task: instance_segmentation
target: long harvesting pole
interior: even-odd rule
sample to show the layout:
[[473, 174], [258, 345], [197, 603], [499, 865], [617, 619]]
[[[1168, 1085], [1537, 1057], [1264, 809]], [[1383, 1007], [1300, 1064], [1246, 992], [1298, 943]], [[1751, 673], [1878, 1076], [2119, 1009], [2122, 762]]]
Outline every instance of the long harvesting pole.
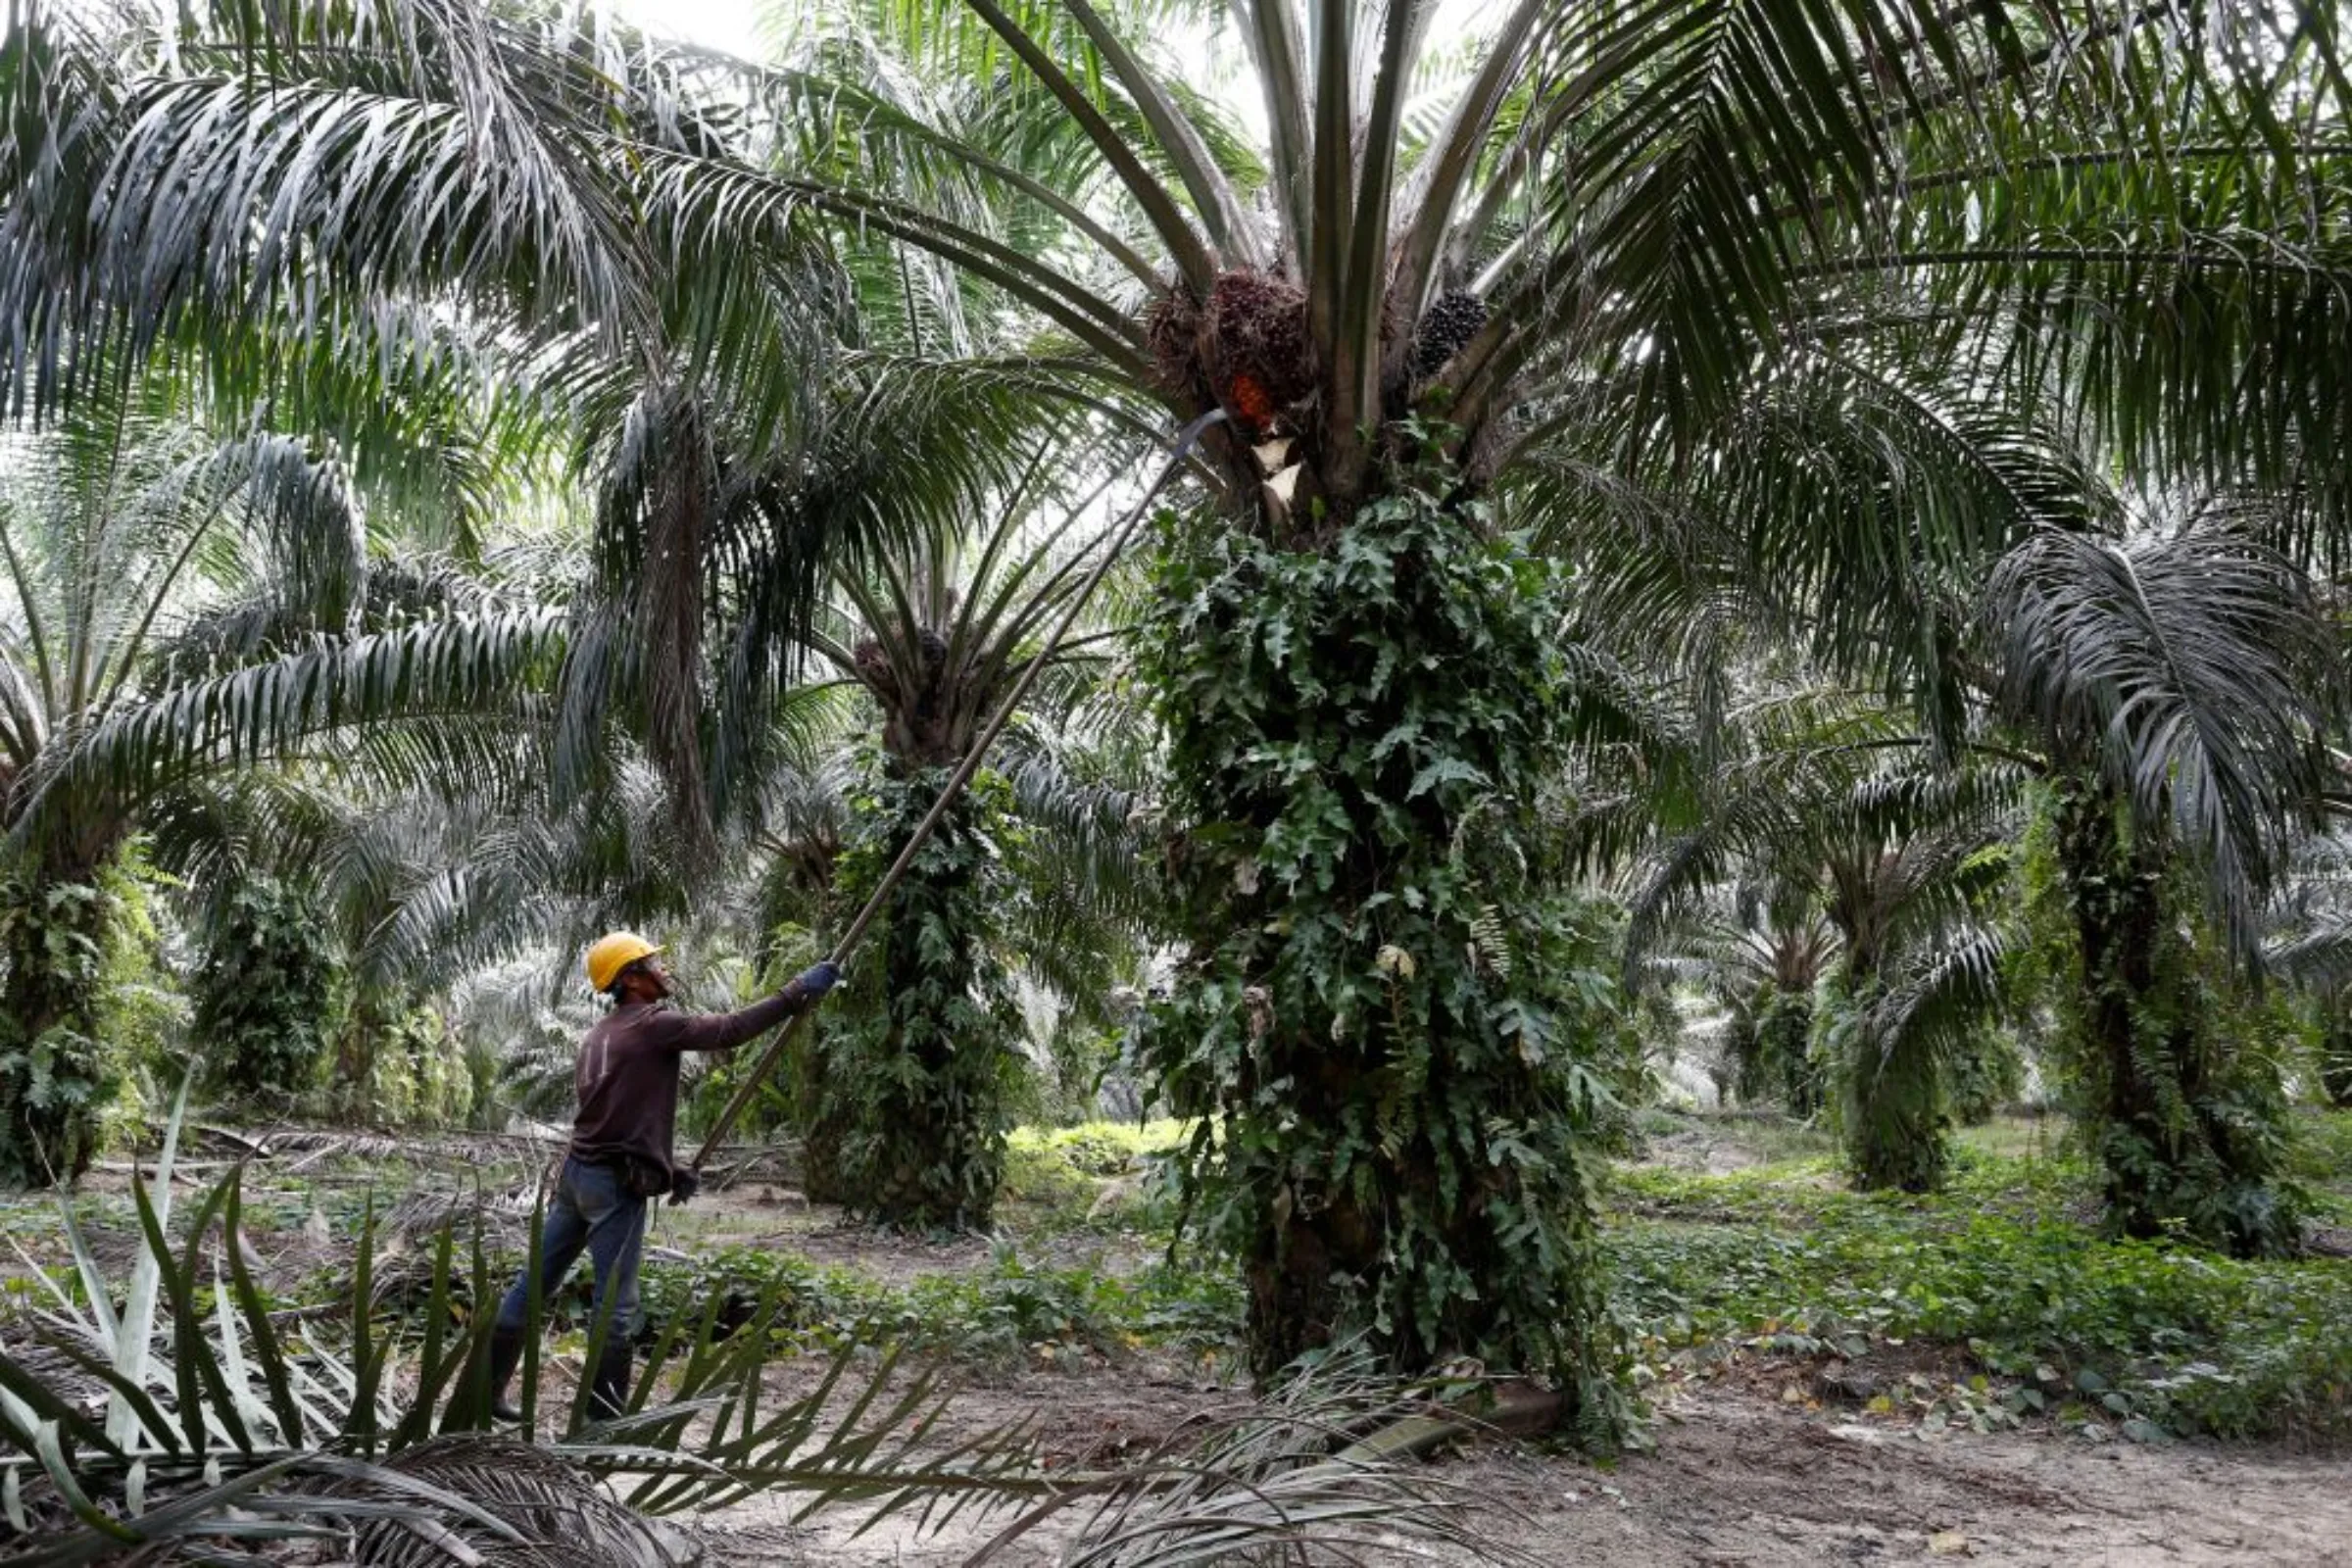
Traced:
[[[1204, 431], [1226, 417], [1222, 409], [1213, 409], [1185, 425], [1174, 445], [1168, 462], [1137, 504], [1110, 533], [1102, 556], [1067, 604], [1039, 652], [1028, 661], [861, 909], [829, 955], [830, 962], [845, 966], [886, 901], [977, 768], [1065, 637], [1156, 498], [1182, 467]], [[775, 1068], [802, 1021], [815, 1011], [813, 1004], [791, 1017], [733, 1094], [693, 1158], [692, 1165], [698, 1172], [727, 1136], [756, 1092]]]

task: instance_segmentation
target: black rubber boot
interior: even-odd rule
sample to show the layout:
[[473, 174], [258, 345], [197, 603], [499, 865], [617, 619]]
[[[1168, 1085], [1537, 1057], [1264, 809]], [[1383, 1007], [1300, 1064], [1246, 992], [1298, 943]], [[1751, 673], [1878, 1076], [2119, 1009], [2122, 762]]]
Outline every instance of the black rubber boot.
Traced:
[[587, 1414], [591, 1420], [610, 1420], [621, 1415], [626, 1408], [633, 1356], [633, 1349], [625, 1336], [615, 1335], [612, 1343], [606, 1345], [594, 1370]]
[[489, 1374], [492, 1416], [497, 1420], [515, 1424], [523, 1418], [520, 1408], [508, 1395], [507, 1390], [522, 1354], [524, 1344], [522, 1332], [500, 1328], [493, 1331], [489, 1352]]

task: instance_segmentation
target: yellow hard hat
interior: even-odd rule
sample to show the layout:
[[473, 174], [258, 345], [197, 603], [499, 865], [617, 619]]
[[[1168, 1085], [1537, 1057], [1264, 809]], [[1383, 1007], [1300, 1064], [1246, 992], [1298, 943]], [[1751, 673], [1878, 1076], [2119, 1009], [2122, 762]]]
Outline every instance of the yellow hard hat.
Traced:
[[608, 991], [624, 968], [641, 959], [662, 953], [663, 949], [652, 944], [634, 932], [616, 931], [606, 935], [591, 945], [586, 954], [585, 968], [593, 989], [600, 993]]

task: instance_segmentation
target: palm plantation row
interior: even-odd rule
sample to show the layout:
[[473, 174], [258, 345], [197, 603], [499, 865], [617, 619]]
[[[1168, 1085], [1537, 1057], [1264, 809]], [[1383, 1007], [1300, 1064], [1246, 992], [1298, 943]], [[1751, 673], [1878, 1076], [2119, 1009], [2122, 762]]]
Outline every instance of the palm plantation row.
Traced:
[[[1533, 3], [1494, 8], [1461, 38], [1432, 4], [825, 6], [791, 15], [777, 61], [755, 67], [558, 13], [458, 0], [380, 0], [343, 9], [29, 10], [7, 40], [0, 318], [11, 369], [0, 706], [12, 858], [0, 1084], [14, 1180], [78, 1171], [122, 1097], [158, 873], [197, 945], [194, 1047], [227, 1086], [280, 1083], [321, 1052], [362, 1109], [462, 977], [622, 920], [682, 927], [770, 974], [807, 960], [874, 882], [1071, 592], [1162, 428], [1222, 411], [1181, 495], [932, 845], [777, 1102], [833, 1197], [888, 1222], [985, 1227], [1019, 1081], [1017, 981], [1045, 985], [1086, 1030], [1124, 1029], [1127, 1074], [1198, 1130], [1179, 1164], [1190, 1226], [1246, 1275], [1256, 1370], [1359, 1332], [1399, 1370], [1469, 1356], [1556, 1378], [1569, 1420], [1605, 1439], [1622, 1400], [1592, 1254], [1592, 1167], [1685, 1002], [1721, 1009], [1725, 1087], [1837, 1119], [1863, 1186], [1936, 1186], [1956, 1102], [2014, 1093], [2020, 1038], [2102, 1162], [2115, 1225], [2251, 1252], [2298, 1245], [2278, 1167], [2287, 1097], [2319, 1082], [2333, 1024], [2344, 691], [2334, 571], [2351, 536], [2346, 81], [2332, 8]], [[544, 1019], [481, 1003], [476, 1040], [518, 1047]], [[1166, 965], [1132, 1022], [1108, 1000]]]

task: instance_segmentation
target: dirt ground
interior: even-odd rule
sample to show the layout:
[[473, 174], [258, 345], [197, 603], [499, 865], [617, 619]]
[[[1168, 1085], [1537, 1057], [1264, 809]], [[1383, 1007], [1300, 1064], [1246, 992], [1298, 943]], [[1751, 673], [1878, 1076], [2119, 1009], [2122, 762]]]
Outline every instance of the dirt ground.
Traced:
[[[2248, 1446], [2098, 1442], [2048, 1427], [1984, 1435], [1959, 1431], [1929, 1435], [1902, 1421], [1783, 1400], [1782, 1390], [1814, 1370], [1756, 1363], [1749, 1373], [1682, 1387], [1656, 1417], [1652, 1449], [1605, 1471], [1571, 1456], [1493, 1445], [1438, 1461], [1427, 1474], [1472, 1501], [1495, 1553], [1417, 1558], [1398, 1546], [1363, 1550], [1368, 1565], [1420, 1561], [1709, 1568], [1951, 1560], [2023, 1565], [2352, 1565], [2352, 1458]], [[967, 1386], [954, 1399], [944, 1435], [951, 1440], [1023, 1421], [1052, 1467], [1104, 1469], [1155, 1448], [1192, 1423], [1238, 1407], [1243, 1395], [1177, 1361], [1146, 1353], [1108, 1367], [1029, 1370]], [[922, 1245], [841, 1226], [832, 1210], [808, 1205], [783, 1174], [761, 1173], [684, 1211], [662, 1210], [651, 1239], [655, 1254], [700, 1255], [724, 1246], [782, 1247], [896, 1284], [984, 1265], [989, 1244]], [[706, 1544], [708, 1568], [814, 1564], [852, 1568], [956, 1568], [1008, 1522], [966, 1516], [936, 1532], [895, 1519], [860, 1535], [852, 1509], [796, 1523], [792, 1494], [772, 1494], [684, 1524]], [[325, 1192], [378, 1176], [371, 1168], [321, 1176], [254, 1241], [262, 1273], [287, 1286], [327, 1269], [347, 1250], [318, 1212]], [[1706, 1127], [1661, 1140], [1660, 1160], [1708, 1171], [1735, 1170], [1759, 1158], [1739, 1127]], [[1076, 1517], [1023, 1536], [989, 1561], [1013, 1568], [1048, 1568], [1074, 1534]], [[430, 1221], [457, 1191], [405, 1194], [378, 1212], [380, 1237]], [[1035, 1256], [1104, 1252], [1115, 1269], [1130, 1247], [1099, 1235], [1039, 1238]], [[126, 1226], [92, 1225], [95, 1240], [126, 1256], [136, 1246]], [[528, 1223], [528, 1186], [501, 1192], [512, 1227]], [[813, 1373], [778, 1365], [779, 1394]], [[87, 1185], [104, 1194], [128, 1178], [104, 1172]], [[485, 1168], [481, 1149], [466, 1145], [466, 1168]], [[538, 1152], [525, 1145], [510, 1163], [523, 1170]], [[378, 1272], [399, 1260], [395, 1240]]]
[[[1792, 1568], [1798, 1565], [1936, 1561], [2082, 1568], [2135, 1565], [2352, 1565], [2352, 1461], [2244, 1446], [2101, 1444], [2052, 1431], [1923, 1436], [1909, 1427], [1798, 1408], [1746, 1389], [1711, 1388], [1682, 1396], [1655, 1424], [1655, 1448], [1605, 1471], [1576, 1458], [1494, 1445], [1438, 1462], [1432, 1473], [1473, 1496], [1491, 1536], [1540, 1565], [1606, 1564], [1621, 1568]], [[958, 1424], [1045, 1412], [1048, 1452], [1087, 1464], [1094, 1440], [1143, 1446], [1188, 1418], [1230, 1404], [1231, 1395], [1130, 1370], [1093, 1374], [1039, 1373], [957, 1396]], [[848, 1568], [955, 1568], [1004, 1523], [966, 1519], [930, 1535], [895, 1521], [858, 1538], [848, 1517], [794, 1527], [781, 1499], [762, 1499], [711, 1516], [701, 1525], [714, 1565], [823, 1563]], [[1066, 1529], [1027, 1535], [993, 1561], [1040, 1568], [1056, 1560]], [[1371, 1564], [1422, 1562], [1399, 1548], [1366, 1553]]]
[[1807, 1413], [1752, 1394], [1708, 1392], [1686, 1400], [1658, 1428], [1655, 1453], [1626, 1462], [1613, 1474], [1526, 1453], [1496, 1453], [1455, 1464], [1476, 1474], [1481, 1491], [1514, 1506], [1524, 1517], [1506, 1536], [1543, 1562], [1719, 1568], [1914, 1560], [1940, 1556], [2013, 1565], [2352, 1564], [2352, 1463], [2239, 1447], [2097, 1444], [2049, 1432], [1936, 1436]]

